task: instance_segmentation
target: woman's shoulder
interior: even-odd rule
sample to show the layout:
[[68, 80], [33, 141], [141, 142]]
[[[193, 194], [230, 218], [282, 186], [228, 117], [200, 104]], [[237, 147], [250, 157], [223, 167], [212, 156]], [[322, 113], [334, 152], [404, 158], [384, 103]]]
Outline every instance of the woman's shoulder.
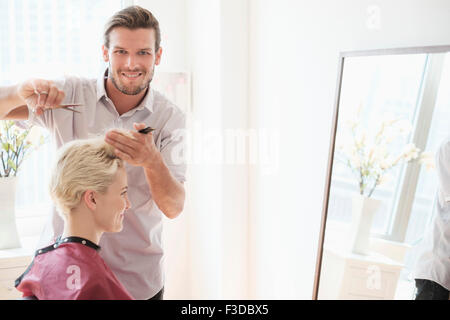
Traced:
[[48, 247], [41, 249], [41, 252], [36, 255], [30, 269], [20, 280], [17, 285], [19, 290], [25, 293], [32, 293], [40, 299], [83, 300], [100, 299], [133, 299], [118, 281], [106, 265], [96, 250], [78, 243], [64, 243], [52, 248]]

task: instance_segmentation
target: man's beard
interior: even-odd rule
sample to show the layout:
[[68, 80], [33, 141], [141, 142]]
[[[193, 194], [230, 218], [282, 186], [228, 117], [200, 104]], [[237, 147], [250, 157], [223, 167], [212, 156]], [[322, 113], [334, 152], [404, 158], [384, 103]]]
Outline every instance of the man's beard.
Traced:
[[144, 82], [139, 86], [133, 86], [133, 87], [122, 85], [120, 82], [120, 80], [116, 79], [114, 74], [112, 71], [111, 64], [109, 64], [109, 66], [108, 75], [116, 89], [123, 93], [123, 94], [130, 95], [136, 95], [145, 90], [148, 88], [152, 80], [154, 73], [155, 66], [154, 68], [154, 65], [151, 71], [150, 78], [146, 82], [144, 78]]

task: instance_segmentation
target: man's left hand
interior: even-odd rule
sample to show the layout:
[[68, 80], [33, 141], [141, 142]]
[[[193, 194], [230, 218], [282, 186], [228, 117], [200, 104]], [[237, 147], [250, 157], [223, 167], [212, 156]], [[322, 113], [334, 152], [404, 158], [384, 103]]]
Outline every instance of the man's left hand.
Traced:
[[[150, 168], [152, 164], [160, 154], [159, 153], [154, 142], [152, 133], [144, 134], [134, 131], [130, 131], [132, 138], [127, 136], [116, 130], [112, 130], [107, 132], [105, 137], [105, 141], [114, 147], [116, 155], [121, 159], [126, 161], [133, 166], [140, 166]], [[147, 126], [143, 123], [134, 123], [133, 127], [137, 130], [143, 129]]]

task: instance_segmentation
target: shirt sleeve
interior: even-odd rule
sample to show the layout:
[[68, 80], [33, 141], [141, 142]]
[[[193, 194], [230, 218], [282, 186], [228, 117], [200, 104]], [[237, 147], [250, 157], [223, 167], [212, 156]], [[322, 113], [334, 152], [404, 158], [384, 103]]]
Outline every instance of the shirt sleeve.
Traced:
[[[28, 119], [26, 120], [15, 121], [16, 125], [22, 128], [30, 128], [35, 125], [52, 131], [56, 127], [55, 115], [59, 110], [48, 110], [39, 116], [35, 114], [31, 108], [27, 104], [28, 110]], [[71, 94], [73, 86], [69, 78], [65, 80], [55, 81], [54, 82], [58, 88], [62, 88], [66, 95], [62, 103], [70, 103], [71, 98]]]
[[445, 202], [450, 202], [450, 140], [447, 140], [440, 146], [436, 155], [436, 166], [439, 186], [439, 190]]
[[186, 117], [184, 113], [178, 110], [175, 111], [164, 127], [164, 136], [161, 141], [160, 151], [167, 167], [178, 181], [182, 182], [186, 181], [186, 171], [187, 167], [186, 162], [186, 147], [187, 143], [186, 130]]

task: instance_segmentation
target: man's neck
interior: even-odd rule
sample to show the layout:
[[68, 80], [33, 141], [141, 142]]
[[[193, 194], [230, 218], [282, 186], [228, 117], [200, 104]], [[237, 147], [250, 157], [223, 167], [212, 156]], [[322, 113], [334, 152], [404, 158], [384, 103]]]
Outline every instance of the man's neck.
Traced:
[[112, 80], [108, 78], [105, 84], [105, 88], [107, 96], [111, 99], [119, 115], [121, 115], [127, 112], [136, 107], [141, 103], [145, 96], [148, 90], [148, 88], [136, 95], [127, 95], [121, 92], [116, 88], [112, 82]]

